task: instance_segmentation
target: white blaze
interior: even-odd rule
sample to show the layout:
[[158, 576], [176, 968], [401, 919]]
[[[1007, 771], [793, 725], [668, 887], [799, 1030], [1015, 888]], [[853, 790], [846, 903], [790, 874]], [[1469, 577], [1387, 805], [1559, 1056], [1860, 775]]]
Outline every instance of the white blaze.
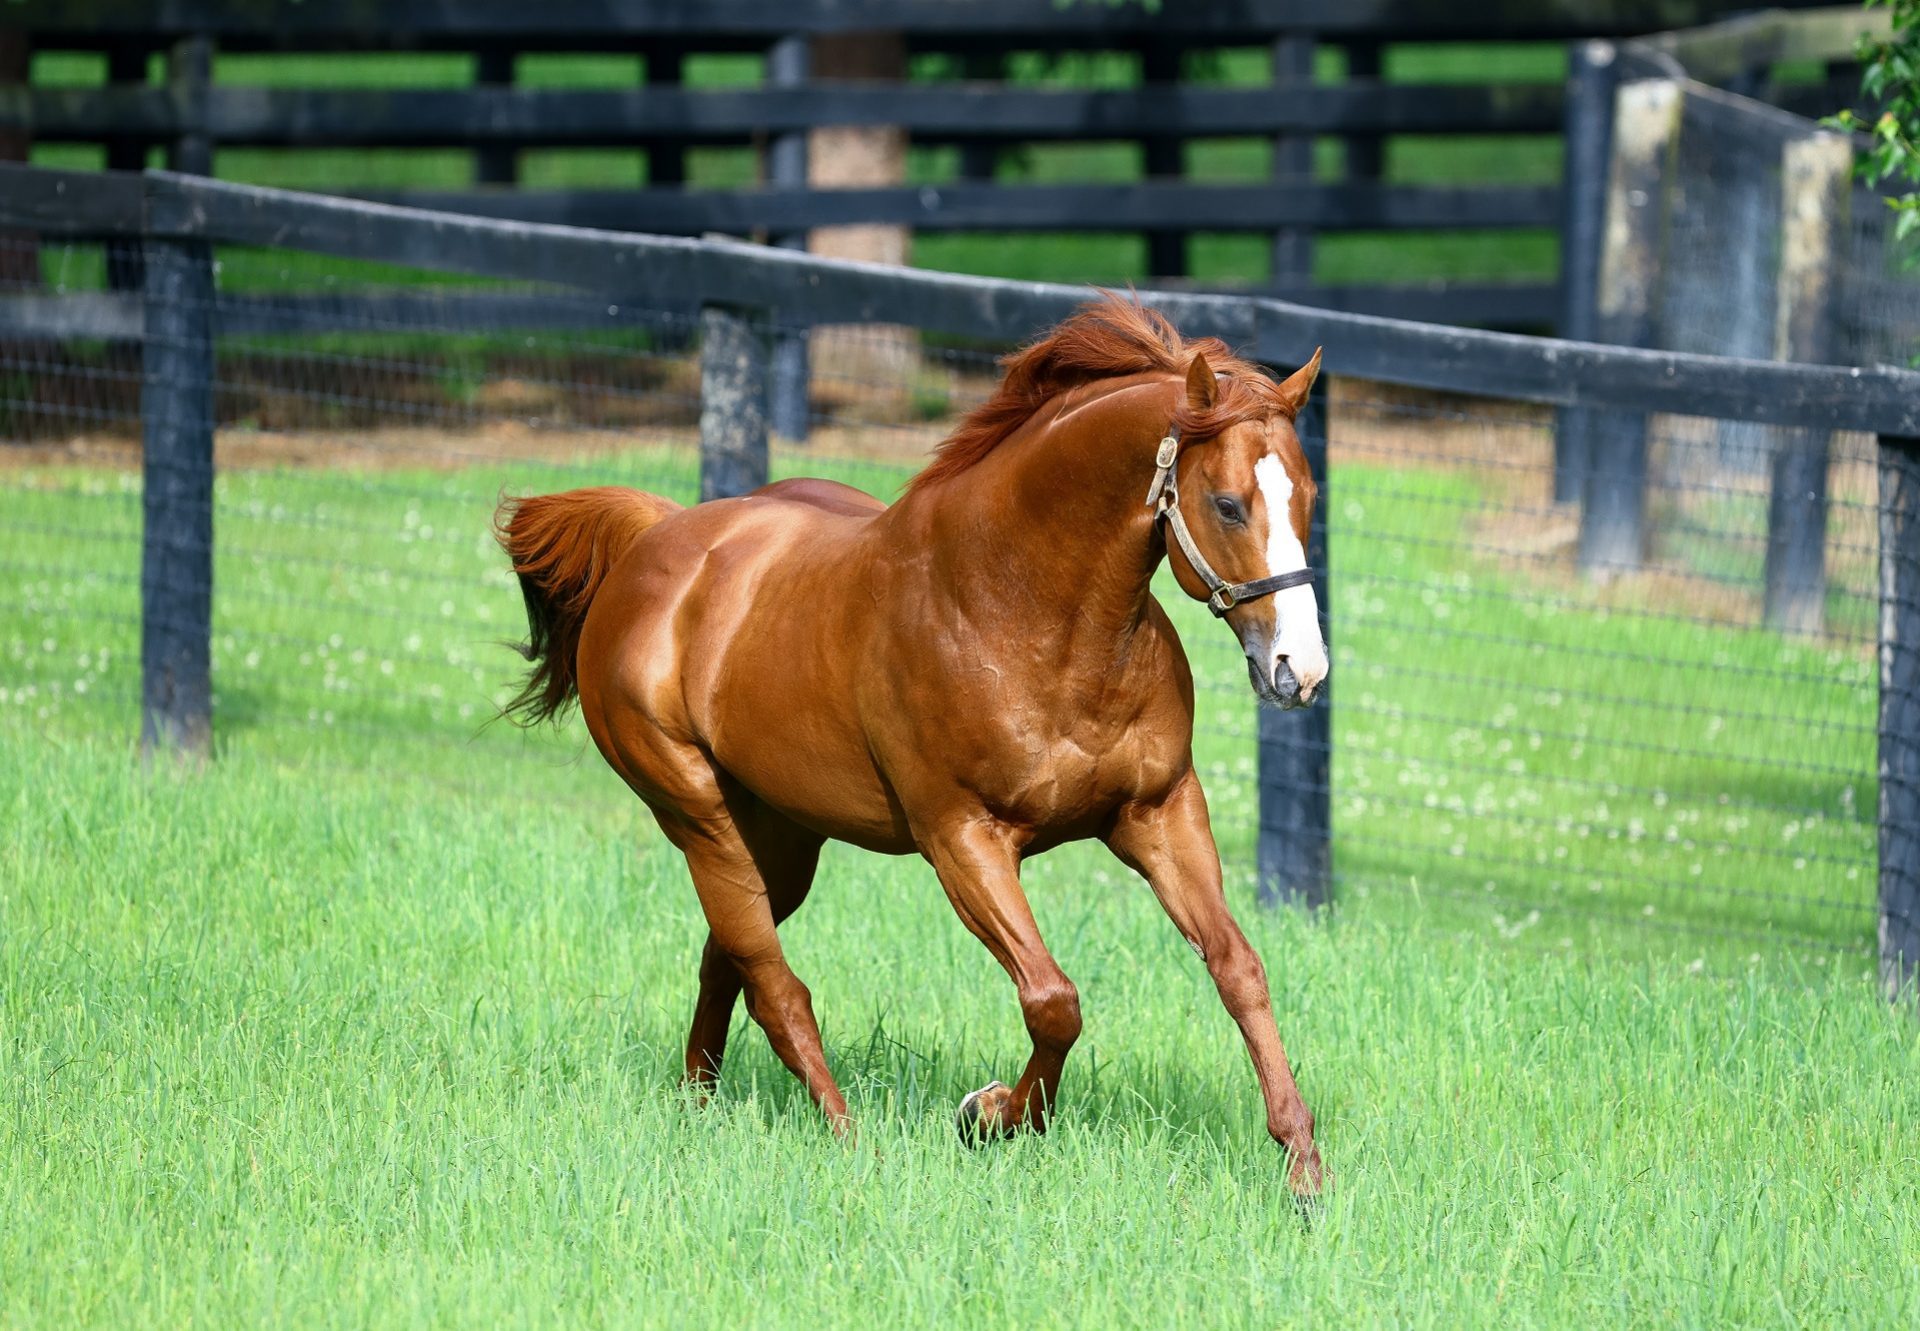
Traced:
[[[1328, 658], [1319, 627], [1319, 609], [1314, 588], [1309, 584], [1278, 591], [1274, 598], [1276, 622], [1266, 666], [1268, 680], [1273, 680], [1282, 657], [1288, 662], [1304, 693], [1311, 693], [1328, 673]], [[1255, 464], [1255, 478], [1267, 508], [1268, 527], [1266, 555], [1269, 576], [1278, 576], [1307, 567], [1307, 555], [1291, 524], [1290, 505], [1294, 487], [1279, 457], [1268, 453]]]

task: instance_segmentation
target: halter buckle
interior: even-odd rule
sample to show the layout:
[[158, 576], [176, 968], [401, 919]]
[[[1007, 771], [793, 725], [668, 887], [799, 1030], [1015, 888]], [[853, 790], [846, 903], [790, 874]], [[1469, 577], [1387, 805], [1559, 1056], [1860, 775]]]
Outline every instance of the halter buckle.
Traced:
[[1174, 466], [1178, 455], [1179, 440], [1176, 434], [1170, 433], [1160, 441], [1155, 456], [1156, 470], [1146, 498], [1146, 505], [1155, 509], [1156, 517], [1164, 515], [1177, 495]]

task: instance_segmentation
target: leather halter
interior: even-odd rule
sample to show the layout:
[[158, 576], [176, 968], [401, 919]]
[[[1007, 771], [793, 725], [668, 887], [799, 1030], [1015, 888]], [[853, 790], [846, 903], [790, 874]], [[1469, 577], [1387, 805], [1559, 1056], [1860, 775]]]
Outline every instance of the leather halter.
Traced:
[[[1180, 445], [1179, 433], [1171, 430], [1160, 442], [1156, 454], [1156, 471], [1145, 501], [1154, 511], [1154, 522], [1168, 524], [1185, 558], [1210, 593], [1206, 603], [1215, 617], [1223, 617], [1236, 605], [1313, 582], [1311, 567], [1231, 585], [1218, 575], [1201, 553], [1179, 509], [1176, 467]], [[1285, 515], [1270, 515], [1270, 520], [1286, 520]]]

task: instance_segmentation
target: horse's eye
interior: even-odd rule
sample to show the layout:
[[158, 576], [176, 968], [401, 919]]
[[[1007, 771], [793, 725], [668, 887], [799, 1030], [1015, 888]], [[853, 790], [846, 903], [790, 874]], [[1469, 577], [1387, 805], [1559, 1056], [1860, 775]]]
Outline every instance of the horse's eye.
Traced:
[[1216, 498], [1214, 502], [1217, 512], [1223, 521], [1230, 524], [1243, 524], [1245, 520], [1244, 512], [1239, 502], [1231, 498], [1225, 496]]

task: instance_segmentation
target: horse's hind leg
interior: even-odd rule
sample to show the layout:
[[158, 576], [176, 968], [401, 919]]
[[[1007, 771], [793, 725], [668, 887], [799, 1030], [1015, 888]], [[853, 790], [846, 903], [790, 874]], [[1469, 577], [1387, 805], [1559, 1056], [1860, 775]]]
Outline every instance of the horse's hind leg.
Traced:
[[[699, 972], [699, 989], [686, 1051], [685, 1083], [703, 1098], [718, 1078], [728, 1038], [734, 1006], [742, 988], [741, 974], [711, 931], [703, 949]], [[775, 926], [783, 922], [803, 902], [814, 880], [822, 839], [769, 812], [745, 821], [746, 841], [765, 884]]]
[[[744, 990], [750, 1017], [763, 1028], [778, 1058], [800, 1079], [837, 1133], [851, 1127], [845, 1101], [828, 1068], [808, 990], [787, 964], [776, 931], [776, 917], [769, 887], [739, 831], [729, 818], [696, 826], [668, 821], [662, 824], [685, 855], [710, 929], [710, 947], [730, 962]], [[704, 1021], [709, 1031], [717, 1019], [704, 1009], [696, 1015], [696, 1031]]]
[[702, 1101], [718, 1079], [729, 1034], [734, 1005], [742, 989], [739, 973], [710, 932], [703, 949], [699, 969], [699, 988], [685, 1055], [685, 1083]]

